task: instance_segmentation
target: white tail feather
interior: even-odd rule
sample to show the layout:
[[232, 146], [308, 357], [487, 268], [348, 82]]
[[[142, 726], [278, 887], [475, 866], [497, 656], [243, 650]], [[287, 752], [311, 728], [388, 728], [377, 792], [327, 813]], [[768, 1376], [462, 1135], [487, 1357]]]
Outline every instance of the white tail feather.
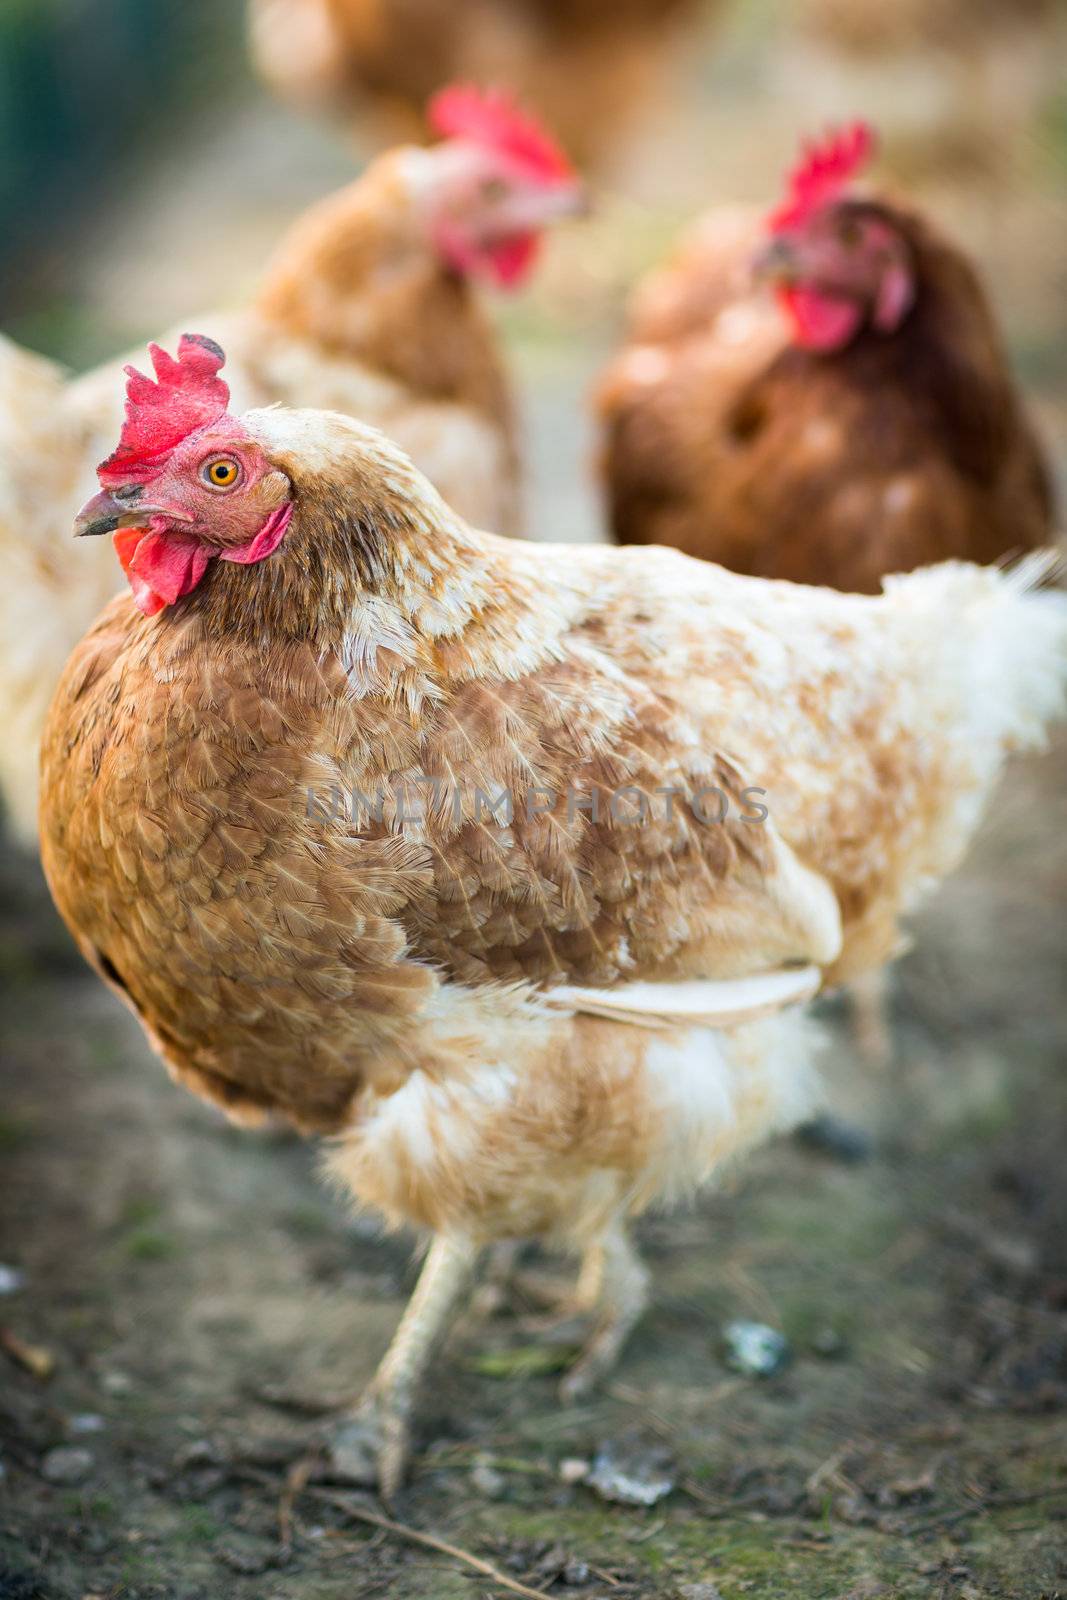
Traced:
[[701, 980], [671, 983], [638, 982], [611, 989], [589, 989], [570, 985], [550, 990], [543, 998], [552, 1007], [649, 1028], [682, 1026], [735, 1027], [770, 1015], [786, 1007], [810, 1000], [820, 989], [822, 978], [818, 967], [808, 966], [731, 980]]

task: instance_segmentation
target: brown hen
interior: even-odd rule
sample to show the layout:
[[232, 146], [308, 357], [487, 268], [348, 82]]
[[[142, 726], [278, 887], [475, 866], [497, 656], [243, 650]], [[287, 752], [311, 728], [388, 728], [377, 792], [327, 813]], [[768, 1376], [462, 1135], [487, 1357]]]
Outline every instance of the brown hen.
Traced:
[[274, 408], [232, 417], [214, 343], [185, 336], [176, 361], [154, 350], [158, 383], [132, 376], [126, 426], [77, 527], [85, 535], [111, 531], [133, 593], [113, 600], [72, 656], [50, 709], [42, 766], [42, 857], [53, 895], [86, 958], [132, 1008], [175, 1077], [240, 1119], [275, 1114], [332, 1137], [329, 1169], [360, 1203], [434, 1235], [423, 1277], [369, 1394], [333, 1441], [337, 1464], [395, 1488], [405, 1463], [415, 1384], [486, 1243], [540, 1235], [583, 1252], [596, 1326], [564, 1389], [572, 1397], [609, 1368], [643, 1303], [646, 1276], [627, 1241], [626, 1221], [654, 1201], [690, 1192], [735, 1154], [804, 1116], [813, 1096], [812, 1041], [797, 1002], [827, 981], [877, 967], [896, 949], [899, 916], [961, 858], [1008, 750], [1036, 741], [1062, 705], [1067, 668], [1067, 607], [1059, 594], [1028, 592], [1042, 563], [1012, 575], [954, 563], [899, 580], [880, 598], [754, 581], [670, 551], [524, 544], [469, 529], [385, 437], [341, 415]]

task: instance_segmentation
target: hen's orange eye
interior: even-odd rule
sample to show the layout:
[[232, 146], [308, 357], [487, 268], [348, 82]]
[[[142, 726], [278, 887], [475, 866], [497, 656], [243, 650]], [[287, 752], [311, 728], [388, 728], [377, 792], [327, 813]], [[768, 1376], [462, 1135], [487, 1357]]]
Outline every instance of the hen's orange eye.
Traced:
[[220, 489], [228, 489], [236, 483], [240, 470], [237, 462], [229, 458], [216, 458], [205, 463], [201, 470], [201, 476], [210, 486]]

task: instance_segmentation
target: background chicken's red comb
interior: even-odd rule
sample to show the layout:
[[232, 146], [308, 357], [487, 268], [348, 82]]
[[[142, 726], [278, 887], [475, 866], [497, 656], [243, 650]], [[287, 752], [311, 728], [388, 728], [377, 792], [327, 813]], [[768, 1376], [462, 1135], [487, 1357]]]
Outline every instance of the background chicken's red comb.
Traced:
[[507, 153], [533, 175], [548, 181], [573, 177], [574, 169], [561, 149], [536, 119], [522, 112], [503, 90], [481, 90], [475, 86], [455, 84], [438, 91], [427, 105], [427, 119], [432, 129], [443, 136], [465, 138]]
[[873, 155], [876, 143], [874, 131], [867, 122], [857, 121], [842, 129], [828, 134], [821, 144], [805, 144], [802, 158], [789, 175], [787, 197], [768, 219], [773, 232], [789, 227], [805, 220], [838, 195], [851, 178], [863, 168]]
[[155, 375], [155, 382], [131, 365], [124, 368], [128, 376], [126, 414], [117, 449], [96, 470], [104, 488], [147, 481], [161, 470], [172, 449], [192, 432], [219, 419], [226, 412], [230, 390], [218, 374], [226, 359], [223, 351], [215, 342], [203, 335], [182, 334], [176, 360], [155, 343], [148, 346]]

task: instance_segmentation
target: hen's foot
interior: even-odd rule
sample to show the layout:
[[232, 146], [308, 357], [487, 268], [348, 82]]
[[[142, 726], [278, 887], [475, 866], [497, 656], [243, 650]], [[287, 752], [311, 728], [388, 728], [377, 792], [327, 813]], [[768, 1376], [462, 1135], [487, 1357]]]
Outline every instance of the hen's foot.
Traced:
[[378, 1488], [383, 1500], [390, 1503], [402, 1484], [410, 1456], [410, 1431], [406, 1408], [369, 1393], [353, 1411], [342, 1418], [329, 1433], [326, 1442], [326, 1453], [331, 1473], [344, 1481], [361, 1487]]

